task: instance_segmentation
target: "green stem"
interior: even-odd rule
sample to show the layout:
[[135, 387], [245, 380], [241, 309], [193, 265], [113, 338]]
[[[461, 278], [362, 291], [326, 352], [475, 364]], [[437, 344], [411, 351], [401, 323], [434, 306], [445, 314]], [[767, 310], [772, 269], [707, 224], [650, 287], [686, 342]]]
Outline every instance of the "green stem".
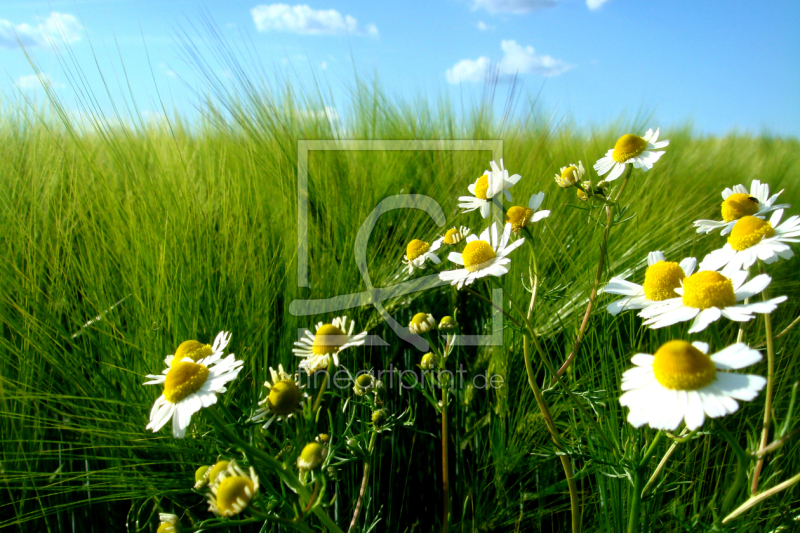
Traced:
[[[590, 318], [601, 280], [607, 249], [607, 245], [613, 218], [613, 212], [629, 179], [633, 169], [633, 165], [630, 165], [620, 187], [617, 192], [612, 205], [606, 205], [607, 220], [600, 247], [600, 255], [593, 287], [591, 291], [589, 301], [576, 338], [572, 351], [565, 361], [559, 369], [556, 375], [561, 376], [573, 362], [577, 356], [580, 347]], [[556, 382], [554, 378], [552, 383]]]
[[[229, 428], [216, 409], [210, 408], [205, 410], [216, 427], [229, 438], [232, 442], [252, 456], [257, 458], [276, 471], [279, 476], [290, 488], [296, 492], [301, 499], [308, 501], [311, 496], [306, 488], [294, 474], [293, 472], [287, 470], [282, 464], [269, 454], [264, 451], [249, 444], [238, 436], [234, 431]], [[341, 529], [328, 516], [318, 505], [313, 511], [322, 523], [331, 531], [338, 533], [343, 533]]]
[[[774, 378], [774, 369], [775, 365], [774, 356], [774, 346], [770, 313], [764, 313], [764, 320], [767, 354], [768, 371], [767, 382], [765, 390], [765, 403], [762, 432], [759, 446], [759, 450], [766, 448], [769, 434], [769, 428], [771, 415]], [[761, 455], [758, 460], [755, 467], [751, 487], [751, 494], [757, 494], [760, 474], [763, 467], [765, 456]], [[765, 301], [769, 298], [765, 290], [762, 294]]]
[[641, 510], [641, 504], [643, 493], [644, 475], [650, 460], [654, 455], [660, 440], [663, 435], [663, 431], [659, 431], [654, 438], [641, 460], [633, 471], [634, 485], [630, 509], [630, 513], [628, 523], [628, 533], [637, 533], [639, 530], [639, 525]]
[[329, 378], [330, 373], [332, 369], [333, 363], [332, 358], [329, 361], [328, 367], [325, 371], [324, 380], [320, 388], [314, 404], [312, 410], [312, 415], [316, 415], [317, 412], [321, 404], [322, 398], [327, 387], [327, 383]]
[[254, 516], [265, 521], [284, 525], [295, 528], [305, 533], [314, 533], [312, 529], [308, 525], [303, 522], [274, 516], [268, 514], [253, 507], [248, 507], [248, 511]]
[[442, 475], [443, 497], [443, 522], [442, 533], [448, 533], [450, 521], [450, 491], [449, 472], [448, 449], [448, 425], [447, 416], [448, 396], [449, 380], [445, 377], [442, 389], [442, 411], [441, 415], [442, 433]]
[[367, 457], [364, 462], [364, 468], [361, 486], [351, 522], [347, 532], [350, 533], [355, 527], [357, 523], [363, 503], [363, 501], [368, 485], [368, 481], [371, 468], [372, 454], [377, 434], [377, 432], [373, 430], [368, 447]]
[[715, 426], [719, 428], [720, 433], [732, 448], [737, 458], [737, 466], [736, 475], [733, 482], [725, 496], [721, 509], [723, 513], [727, 513], [733, 503], [746, 480], [747, 468], [750, 458], [744, 450], [726, 428], [718, 420]]

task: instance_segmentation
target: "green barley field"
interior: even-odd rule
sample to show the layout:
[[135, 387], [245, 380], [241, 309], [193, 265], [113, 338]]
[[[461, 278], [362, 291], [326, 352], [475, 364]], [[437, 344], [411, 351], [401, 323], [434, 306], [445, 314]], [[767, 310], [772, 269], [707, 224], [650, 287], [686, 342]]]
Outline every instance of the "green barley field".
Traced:
[[[338, 121], [327, 120], [321, 91], [282, 90], [241, 77], [229, 86], [211, 81], [199, 121], [150, 124], [132, 110], [128, 120], [86, 111], [91, 127], [76, 125], [56, 99], [37, 107], [5, 102], [0, 127], [0, 414], [0, 530], [41, 532], [173, 531], [159, 522], [159, 512], [177, 515], [182, 530], [411, 532], [632, 531], [795, 531], [800, 529], [800, 406], [796, 400], [800, 375], [800, 282], [798, 257], [763, 266], [770, 275], [769, 297], [788, 296], [770, 316], [774, 362], [767, 452], [753, 493], [765, 408], [765, 391], [730, 415], [705, 422], [697, 431], [664, 432], [627, 423], [628, 408], [620, 405], [621, 377], [636, 352], [652, 354], [672, 338], [709, 342], [714, 352], [741, 339], [765, 358], [739, 372], [768, 376], [765, 314], [740, 325], [723, 318], [699, 333], [688, 334], [689, 322], [652, 330], [631, 310], [612, 317], [605, 308], [619, 296], [597, 294], [578, 354], [558, 385], [552, 377], [573, 349], [603, 255], [599, 288], [617, 275], [642, 284], [649, 252], [661, 250], [670, 261], [703, 256], [726, 243], [718, 232], [700, 236], [691, 225], [697, 219], [719, 219], [722, 189], [760, 179], [792, 206], [800, 204], [800, 141], [766, 135], [699, 136], [687, 127], [659, 124], [645, 114], [591, 129], [557, 120], [526, 97], [509, 100], [509, 114], [495, 111], [490, 87], [484, 100], [465, 107], [445, 101], [397, 101], [376, 83], [357, 82]], [[447, 285], [388, 298], [384, 309], [404, 327], [418, 312], [457, 317], [459, 335], [488, 335], [502, 318], [502, 341], [493, 345], [457, 346], [439, 368], [463, 369], [464, 383], [451, 383], [444, 402], [448, 429], [443, 437], [441, 387], [384, 379], [384, 390], [357, 395], [349, 378], [325, 388], [302, 375], [309, 397], [287, 420], [249, 422], [278, 364], [294, 375], [301, 360], [291, 352], [299, 332], [344, 314], [361, 330], [385, 340], [342, 350], [339, 363], [350, 371], [417, 370], [424, 352], [398, 337], [370, 303], [302, 317], [293, 303], [367, 291], [356, 257], [358, 230], [382, 199], [401, 194], [428, 195], [442, 207], [443, 227], [421, 209], [401, 209], [381, 215], [367, 241], [365, 266], [374, 287], [387, 287], [432, 273], [430, 268], [408, 276], [401, 261], [412, 238], [431, 242], [452, 226], [468, 226], [477, 235], [490, 224], [476, 211], [462, 213], [458, 201], [495, 158], [491, 149], [309, 151], [306, 189], [298, 190], [299, 141], [324, 140], [501, 140], [504, 167], [521, 176], [505, 209], [543, 190], [549, 216], [527, 228], [526, 244], [512, 252], [508, 275], [480, 279], [461, 291]], [[186, 339], [211, 344], [220, 330], [232, 333], [227, 351], [244, 364], [215, 405], [196, 412], [183, 439], [173, 438], [171, 422], [155, 433], [145, 428], [162, 387], [142, 385]], [[651, 172], [634, 170], [614, 210], [606, 249], [603, 245], [607, 212], [601, 200], [580, 201], [574, 188], [560, 189], [553, 176], [580, 159], [593, 183], [600, 179], [591, 167], [623, 135], [658, 127], [670, 144]], [[225, 519], [209, 512], [209, 488], [193, 489], [196, 469], [232, 458], [259, 477], [258, 494], [241, 513]], [[324, 464], [298, 471], [300, 451], [322, 433]], [[307, 288], [298, 277], [298, 230], [307, 227]], [[307, 226], [299, 222], [298, 193], [307, 199]], [[446, 332], [432, 331], [427, 338], [441, 351]], [[497, 309], [487, 302], [495, 288], [504, 289]], [[497, 376], [499, 387], [487, 387], [475, 376]], [[456, 267], [440, 249], [441, 270]], [[619, 191], [622, 179], [611, 183], [610, 199]], [[531, 308], [529, 330], [521, 310]]]

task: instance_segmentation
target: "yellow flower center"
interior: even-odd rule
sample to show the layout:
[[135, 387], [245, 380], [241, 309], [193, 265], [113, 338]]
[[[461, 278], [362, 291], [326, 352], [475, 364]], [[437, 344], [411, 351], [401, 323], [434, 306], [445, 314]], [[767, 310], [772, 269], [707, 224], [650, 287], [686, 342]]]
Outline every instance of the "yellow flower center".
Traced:
[[189, 359], [194, 362], [211, 355], [213, 352], [210, 345], [201, 343], [195, 340], [187, 340], [179, 345], [175, 352], [173, 360], [173, 364], [185, 359]]
[[420, 363], [420, 367], [424, 370], [432, 370], [436, 363], [436, 356], [432, 353], [426, 353], [422, 358]]
[[655, 301], [662, 301], [667, 299], [674, 298], [678, 296], [674, 289], [680, 287], [680, 281], [685, 278], [685, 273], [678, 263], [672, 262], [660, 261], [646, 269], [644, 285], [643, 286], [646, 298]]
[[565, 168], [561, 173], [561, 179], [565, 182], [571, 184], [575, 184], [579, 178], [577, 174], [578, 170], [576, 166], [572, 165]]
[[327, 455], [327, 450], [320, 444], [315, 442], [311, 442], [304, 447], [297, 461], [297, 464], [299, 468], [307, 470], [315, 469], [321, 465]]
[[577, 188], [576, 192], [576, 196], [582, 201], [588, 201], [588, 195], [582, 190]]
[[666, 343], [656, 351], [653, 366], [654, 374], [658, 382], [666, 388], [676, 390], [698, 390], [712, 383], [716, 377], [716, 366], [709, 356], [685, 341], [681, 340], [675, 340]]
[[455, 244], [459, 242], [462, 237], [459, 231], [455, 228], [451, 228], [445, 233], [444, 237], [443, 242], [447, 244]]
[[325, 355], [337, 352], [340, 346], [346, 343], [346, 333], [332, 324], [325, 324], [317, 330], [312, 346], [312, 352], [316, 355]]
[[754, 215], [758, 210], [759, 204], [758, 199], [747, 194], [743, 193], [733, 193], [724, 200], [721, 205], [721, 211], [722, 217], [725, 222], [730, 222], [738, 219], [744, 216]]
[[474, 188], [475, 197], [479, 199], [485, 200], [487, 199], [487, 195], [489, 184], [489, 180], [488, 175], [482, 175], [477, 181]]
[[174, 524], [169, 522], [161, 522], [158, 528], [157, 529], [157, 533], [176, 533], [177, 530]]
[[533, 216], [533, 212], [531, 209], [519, 206], [511, 206], [506, 213], [506, 222], [511, 223], [513, 231], [518, 231], [524, 227], [529, 219]]
[[427, 330], [431, 328], [428, 324], [428, 320], [429, 314], [427, 313], [422, 312], [415, 314], [412, 318], [410, 326], [416, 326], [418, 329], [423, 328]]
[[216, 505], [220, 512], [224, 516], [232, 516], [238, 514], [247, 506], [254, 496], [255, 490], [254, 484], [250, 479], [239, 476], [231, 476], [222, 480], [217, 488], [216, 497]]
[[406, 255], [408, 260], [413, 260], [417, 258], [426, 253], [430, 249], [430, 245], [428, 243], [418, 239], [414, 239], [408, 243]]
[[684, 293], [683, 298], [683, 302], [685, 306], [694, 308], [705, 309], [713, 307], [722, 308], [735, 304], [735, 295], [732, 283], [730, 279], [715, 271], [702, 271], [685, 278], [683, 285]]
[[204, 365], [199, 364], [186, 360], [176, 363], [174, 363], [166, 375], [163, 394], [168, 401], [172, 403], [177, 403], [201, 388], [206, 381], [209, 375], [209, 369]]
[[195, 482], [199, 482], [205, 478], [205, 474], [210, 469], [209, 465], [203, 465], [198, 468], [195, 473]]
[[208, 474], [208, 481], [211, 485], [216, 481], [217, 477], [229, 467], [229, 461], [225, 460], [221, 460], [216, 463], [211, 469]]
[[751, 216], [744, 216], [736, 222], [727, 241], [734, 250], [741, 251], [746, 249], [760, 242], [764, 238], [768, 238], [773, 236], [775, 232], [770, 222]]
[[270, 390], [267, 401], [271, 411], [276, 414], [281, 415], [288, 415], [294, 413], [300, 402], [302, 395], [301, 391], [294, 381], [290, 379], [286, 379], [273, 384]]
[[356, 383], [359, 387], [364, 388], [370, 388], [373, 384], [374, 378], [369, 374], [360, 374], [356, 379]]
[[631, 134], [626, 134], [619, 138], [615, 145], [612, 155], [613, 160], [619, 163], [623, 163], [629, 159], [637, 156], [644, 152], [647, 146], [647, 142], [641, 137]]
[[466, 245], [462, 253], [462, 257], [466, 269], [470, 272], [474, 272], [482, 269], [484, 264], [488, 261], [496, 257], [496, 253], [488, 242], [480, 240], [475, 240]]

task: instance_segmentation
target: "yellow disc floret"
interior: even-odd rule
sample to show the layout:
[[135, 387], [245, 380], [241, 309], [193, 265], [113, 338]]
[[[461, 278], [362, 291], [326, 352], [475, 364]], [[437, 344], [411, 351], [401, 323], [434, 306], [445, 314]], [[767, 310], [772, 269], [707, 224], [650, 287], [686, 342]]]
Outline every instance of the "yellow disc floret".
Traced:
[[733, 193], [724, 200], [721, 205], [721, 211], [722, 217], [725, 222], [730, 222], [738, 219], [744, 216], [754, 215], [758, 211], [759, 205], [758, 199], [747, 194], [743, 193]]
[[436, 322], [432, 315], [424, 312], [421, 312], [414, 315], [409, 325], [409, 328], [412, 333], [424, 333], [429, 331], [435, 327]]
[[560, 177], [560, 181], [557, 183], [562, 187], [569, 187], [574, 185], [580, 180], [580, 176], [578, 172], [578, 167], [571, 165], [564, 168], [561, 172]]
[[195, 340], [187, 340], [180, 344], [176, 350], [174, 356], [173, 363], [177, 363], [183, 359], [189, 359], [194, 362], [211, 355], [213, 352], [210, 345], [201, 343]]
[[672, 262], [660, 261], [648, 267], [645, 274], [645, 280], [643, 286], [646, 298], [655, 301], [661, 301], [676, 297], [678, 296], [674, 289], [680, 287], [682, 281], [685, 277], [685, 273], [678, 263]]
[[685, 341], [681, 340], [675, 340], [666, 343], [656, 351], [653, 366], [654, 374], [658, 382], [666, 388], [676, 390], [698, 390], [712, 383], [716, 377], [716, 366], [709, 356]]
[[236, 515], [246, 508], [252, 499], [255, 493], [255, 486], [252, 480], [245, 477], [237, 476], [230, 476], [222, 480], [216, 489], [216, 506], [220, 515], [228, 517]]
[[164, 390], [163, 394], [168, 401], [173, 403], [177, 403], [201, 388], [206, 381], [209, 375], [209, 369], [204, 365], [185, 360], [172, 365], [165, 378]]
[[647, 142], [641, 137], [631, 134], [626, 134], [619, 138], [615, 145], [612, 155], [612, 159], [616, 162], [623, 163], [628, 160], [639, 155], [644, 152], [647, 146]]
[[533, 215], [533, 211], [529, 208], [518, 206], [511, 206], [506, 213], [506, 222], [511, 224], [512, 230], [516, 232], [522, 229], [527, 223]]
[[208, 472], [207, 480], [209, 484], [213, 484], [216, 480], [219, 475], [227, 469], [230, 463], [228, 460], [219, 460], [215, 464]]
[[462, 258], [466, 269], [470, 272], [475, 272], [482, 269], [485, 263], [496, 257], [496, 252], [488, 242], [480, 240], [474, 240], [466, 245], [462, 253]]
[[715, 271], [702, 271], [685, 278], [683, 285], [684, 292], [683, 299], [683, 304], [688, 307], [706, 309], [713, 307], [722, 308], [736, 304], [736, 300], [732, 282], [729, 278]]
[[316, 332], [312, 347], [312, 353], [316, 355], [325, 355], [337, 352], [340, 346], [346, 343], [346, 333], [332, 324], [325, 324], [319, 328]]
[[765, 220], [751, 216], [744, 216], [736, 222], [727, 241], [734, 250], [741, 251], [746, 249], [760, 242], [764, 238], [772, 237], [775, 233], [771, 223]]
[[445, 234], [443, 240], [444, 244], [455, 244], [459, 242], [462, 238], [460, 231], [455, 228], [450, 228]]
[[474, 189], [475, 196], [479, 199], [486, 200], [489, 184], [489, 179], [488, 175], [484, 175], [477, 179]]
[[327, 448], [316, 442], [311, 442], [304, 447], [297, 460], [297, 464], [298, 468], [306, 470], [312, 470], [321, 466], [327, 455]]
[[299, 405], [302, 398], [302, 394], [296, 383], [291, 379], [285, 379], [272, 385], [267, 400], [270, 411], [279, 415], [288, 415], [294, 413]]
[[414, 239], [408, 243], [407, 248], [406, 256], [409, 261], [416, 259], [430, 250], [430, 245], [426, 242], [418, 239]]

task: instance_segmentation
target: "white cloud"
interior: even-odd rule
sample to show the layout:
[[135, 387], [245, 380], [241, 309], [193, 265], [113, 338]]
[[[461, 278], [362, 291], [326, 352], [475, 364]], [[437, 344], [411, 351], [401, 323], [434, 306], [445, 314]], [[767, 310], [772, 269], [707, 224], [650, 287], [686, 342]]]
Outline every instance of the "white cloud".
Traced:
[[602, 5], [608, 1], [609, 0], [586, 0], [586, 4], [589, 9], [591, 10], [595, 10], [599, 9]]
[[479, 21], [477, 25], [478, 30], [484, 32], [495, 29], [495, 26], [493, 25], [490, 26], [483, 22], [484, 21]]
[[[537, 54], [532, 46], [523, 47], [512, 40], [503, 40], [500, 45], [504, 55], [495, 67], [498, 74], [502, 76], [512, 76], [520, 74], [538, 74], [546, 77], [559, 75], [571, 69], [574, 65], [567, 64], [550, 56]], [[487, 71], [491, 65], [490, 59], [484, 55], [475, 60], [465, 59], [455, 64], [452, 68], [447, 70], [445, 74], [448, 83], [455, 84], [463, 82], [477, 82], [484, 81], [487, 76]]]
[[0, 47], [16, 48], [20, 42], [23, 46], [41, 46], [48, 45], [52, 42], [57, 43], [61, 42], [70, 43], [80, 40], [82, 26], [73, 15], [51, 12], [49, 16], [35, 25], [24, 23], [16, 25], [7, 20], [0, 19]]
[[475, 60], [464, 59], [458, 62], [450, 69], [446, 70], [446, 78], [448, 83], [455, 84], [463, 82], [477, 82], [484, 81], [486, 76], [487, 70], [490, 65], [490, 61], [488, 57], [482, 56]]
[[360, 26], [355, 18], [349, 15], [344, 16], [334, 9], [324, 10], [316, 10], [306, 5], [271, 4], [257, 6], [250, 11], [258, 31], [280, 31], [300, 34], [321, 35], [368, 35], [375, 38], [379, 36], [378, 28], [373, 24], [369, 24], [364, 27]]
[[325, 61], [322, 61], [319, 66], [321, 67], [319, 68], [323, 70], [327, 69], [328, 65], [329, 64]]
[[476, 10], [482, 8], [487, 10], [490, 14], [501, 13], [506, 13], [523, 14], [533, 12], [545, 8], [555, 7], [561, 0], [473, 0], [472, 10]]
[[62, 83], [51, 79], [49, 75], [40, 72], [37, 76], [36, 74], [19, 77], [16, 82], [17, 87], [21, 90], [36, 90], [42, 88], [43, 85], [47, 85], [54, 89], [61, 89], [67, 87]]

